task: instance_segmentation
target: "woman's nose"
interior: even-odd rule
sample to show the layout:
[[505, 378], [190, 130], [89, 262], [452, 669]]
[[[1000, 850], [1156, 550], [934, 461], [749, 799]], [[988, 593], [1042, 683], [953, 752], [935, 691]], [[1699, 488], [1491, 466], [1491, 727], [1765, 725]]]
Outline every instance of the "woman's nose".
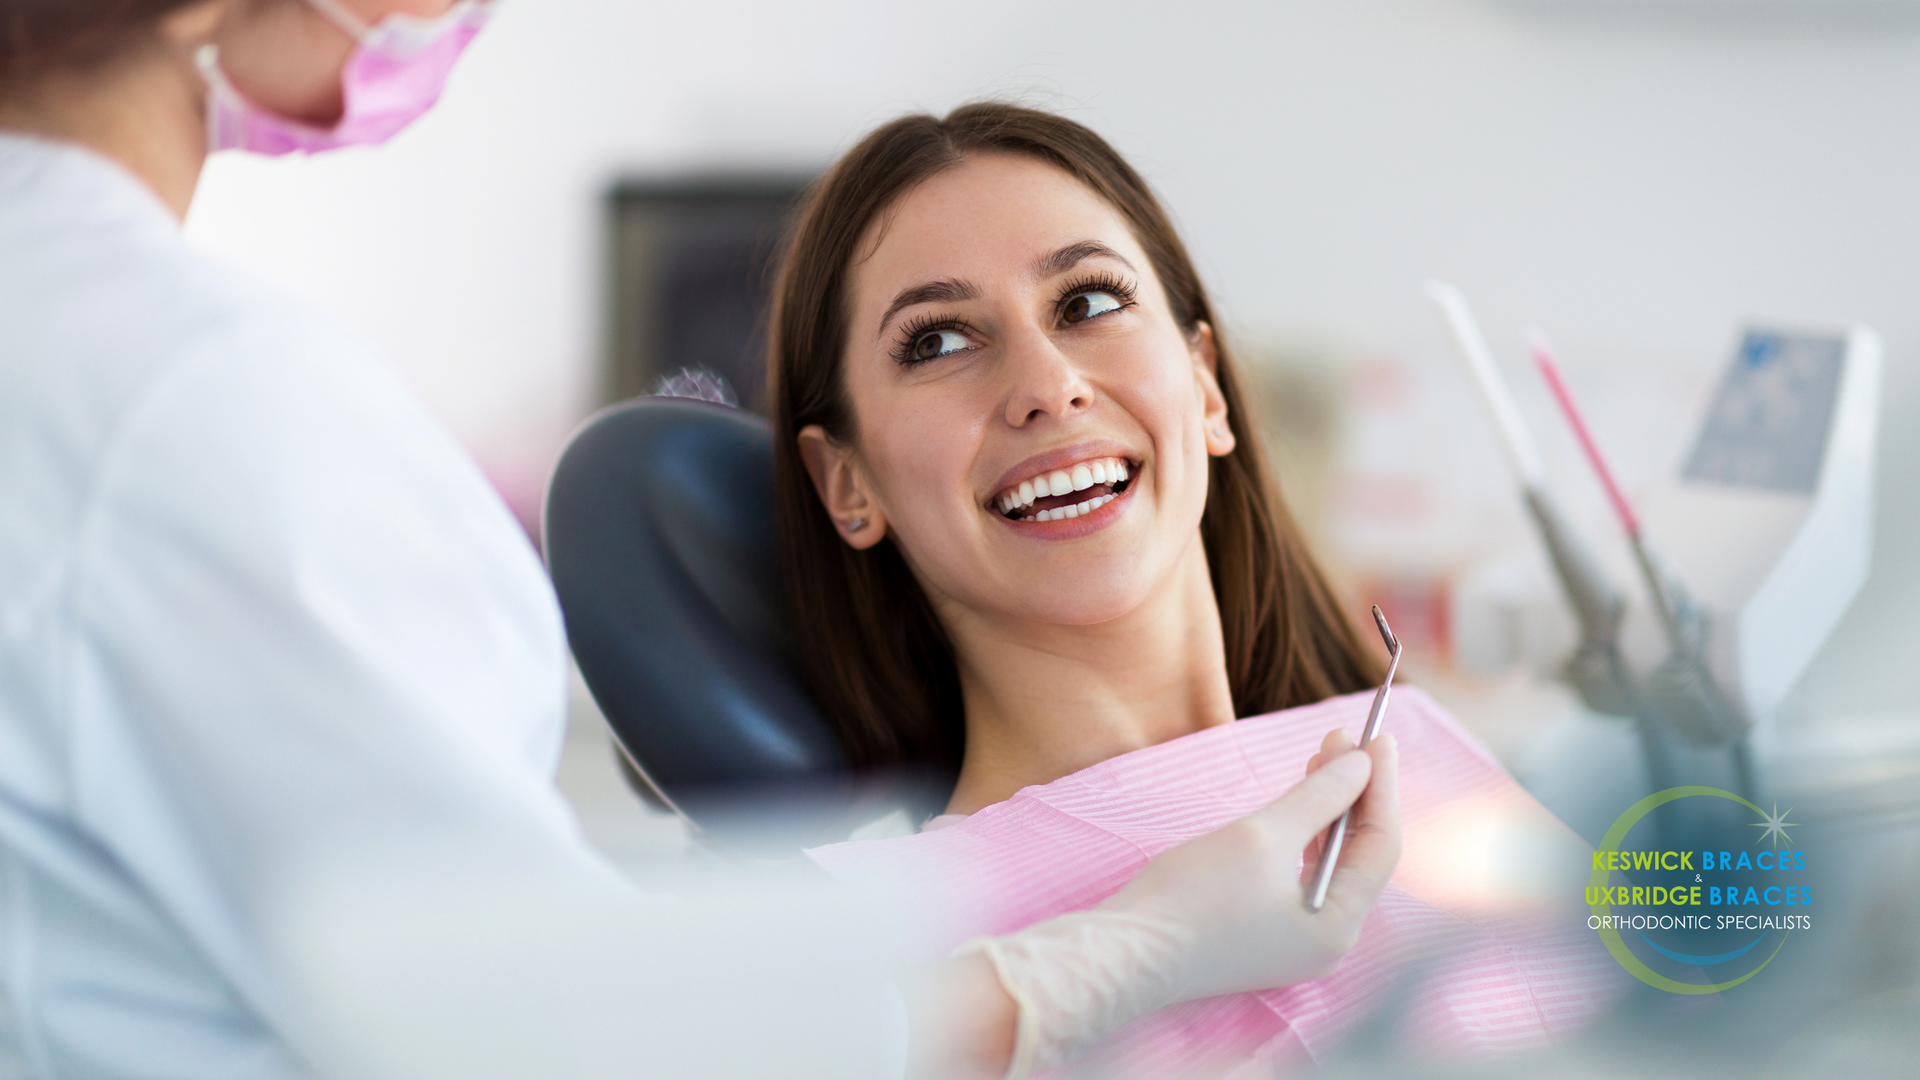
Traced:
[[1007, 340], [1005, 366], [1009, 379], [1005, 419], [1012, 427], [1023, 427], [1046, 416], [1062, 419], [1078, 414], [1092, 405], [1092, 388], [1078, 367], [1057, 348], [1049, 336], [1037, 328], [1027, 328]]

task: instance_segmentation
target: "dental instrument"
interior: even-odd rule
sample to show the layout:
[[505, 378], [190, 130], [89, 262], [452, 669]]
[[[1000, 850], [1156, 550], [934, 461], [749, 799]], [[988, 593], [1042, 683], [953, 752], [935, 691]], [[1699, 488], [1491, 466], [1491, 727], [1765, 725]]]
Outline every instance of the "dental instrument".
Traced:
[[1658, 558], [1575, 402], [1543, 334], [1536, 330], [1529, 335], [1529, 346], [1538, 367], [1607, 494], [1623, 528], [1668, 637], [1669, 655], [1650, 676], [1646, 692], [1648, 706], [1670, 726], [1698, 744], [1734, 743], [1736, 770], [1743, 793], [1751, 795], [1751, 769], [1739, 737], [1746, 725], [1721, 694], [1704, 657], [1710, 621], [1684, 585]]
[[[1496, 369], [1479, 327], [1460, 290], [1445, 282], [1429, 280], [1424, 289], [1442, 315], [1500, 437], [1502, 447], [1519, 480], [1523, 500], [1539, 532], [1579, 626], [1578, 646], [1563, 664], [1561, 675], [1595, 712], [1619, 716], [1637, 716], [1639, 711], [1617, 641], [1626, 604], [1571, 528], [1548, 491], [1545, 468], [1504, 379]], [[1657, 778], [1665, 776], [1664, 765], [1649, 758], [1649, 766]]]
[[[1401, 644], [1392, 632], [1379, 605], [1373, 605], [1372, 614], [1390, 656], [1389, 668], [1375, 696], [1358, 746], [1363, 749], [1378, 735], [1402, 650]], [[1331, 876], [1343, 844], [1352, 811], [1351, 807], [1340, 815], [1330, 830], [1322, 857], [1316, 873], [1308, 907], [1317, 912], [1322, 908], [1331, 880]]]

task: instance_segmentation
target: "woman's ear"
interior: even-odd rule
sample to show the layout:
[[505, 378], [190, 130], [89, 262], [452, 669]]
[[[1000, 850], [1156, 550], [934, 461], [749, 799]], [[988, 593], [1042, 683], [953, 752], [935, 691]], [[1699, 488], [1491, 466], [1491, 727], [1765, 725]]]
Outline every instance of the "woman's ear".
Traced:
[[1228, 416], [1228, 409], [1217, 379], [1217, 351], [1211, 325], [1201, 320], [1188, 341], [1193, 362], [1197, 389], [1202, 405], [1205, 440], [1208, 453], [1213, 456], [1223, 456], [1231, 452], [1237, 444]]
[[826, 512], [836, 525], [843, 540], [858, 551], [870, 548], [884, 538], [887, 526], [885, 514], [870, 496], [851, 447], [836, 444], [818, 424], [802, 428], [797, 438], [799, 451]]

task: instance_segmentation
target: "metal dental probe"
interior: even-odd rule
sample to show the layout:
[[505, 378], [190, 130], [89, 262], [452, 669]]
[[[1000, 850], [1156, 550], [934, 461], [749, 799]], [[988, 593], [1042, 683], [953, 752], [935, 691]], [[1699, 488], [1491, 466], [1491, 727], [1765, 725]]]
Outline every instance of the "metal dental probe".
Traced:
[[[1373, 605], [1372, 614], [1390, 655], [1389, 667], [1383, 682], [1376, 693], [1358, 746], [1363, 749], [1378, 735], [1401, 653], [1401, 644], [1393, 634], [1379, 606]], [[1335, 866], [1343, 845], [1352, 811], [1350, 806], [1335, 822], [1329, 834], [1315, 877], [1308, 908], [1317, 912], [1323, 905]]]

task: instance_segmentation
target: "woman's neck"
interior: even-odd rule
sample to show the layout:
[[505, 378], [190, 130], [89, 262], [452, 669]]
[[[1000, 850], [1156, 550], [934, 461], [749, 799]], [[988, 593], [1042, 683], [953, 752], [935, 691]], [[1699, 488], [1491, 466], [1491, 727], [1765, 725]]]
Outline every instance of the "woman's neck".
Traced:
[[966, 753], [948, 813], [969, 813], [1008, 798], [1023, 787], [1046, 783], [1115, 756], [1234, 720], [1220, 620], [1203, 547], [1196, 538], [1167, 587], [1136, 610], [1112, 622], [1087, 626], [986, 625], [966, 616], [949, 620], [966, 707]]
[[185, 217], [208, 152], [205, 112], [206, 88], [191, 59], [176, 47], [158, 43], [100, 68], [80, 71], [55, 70], [40, 75], [0, 100], [0, 129], [77, 144], [116, 160], [147, 184], [181, 220]]

